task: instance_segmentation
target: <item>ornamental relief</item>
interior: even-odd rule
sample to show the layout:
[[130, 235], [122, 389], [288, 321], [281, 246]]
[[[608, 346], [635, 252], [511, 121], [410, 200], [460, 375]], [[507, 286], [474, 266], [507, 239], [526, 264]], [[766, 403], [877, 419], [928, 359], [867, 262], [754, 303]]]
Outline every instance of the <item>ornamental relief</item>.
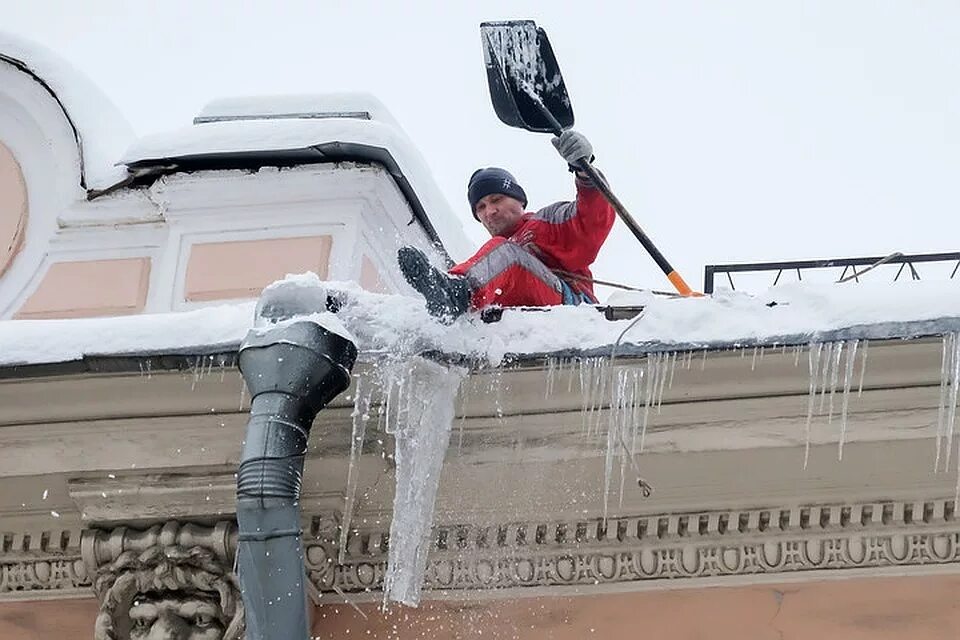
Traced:
[[[771, 542], [750, 542], [710, 545], [685, 544], [657, 546], [629, 551], [603, 550], [571, 553], [533, 552], [493, 558], [475, 554], [438, 553], [429, 561], [424, 580], [427, 588], [443, 590], [473, 590], [511, 587], [581, 585], [622, 582], [790, 573], [808, 571], [931, 565], [960, 562], [960, 531], [844, 538], [784, 539]], [[361, 562], [349, 562], [324, 573], [323, 581], [310, 577], [319, 590], [366, 591], [380, 589], [386, 567], [385, 559], [376, 563], [372, 558]]]
[[[885, 503], [870, 505], [825, 505], [781, 510], [780, 514], [763, 511], [663, 515], [600, 520], [437, 526], [433, 532], [433, 546], [424, 577], [425, 588], [439, 590], [474, 590], [514, 587], [539, 587], [712, 578], [890, 567], [916, 567], [960, 563], [960, 526], [954, 518], [951, 499], [921, 503]], [[212, 527], [170, 522], [142, 531], [120, 527], [110, 531], [84, 530], [78, 549], [74, 536], [60, 536], [65, 544], [39, 552], [25, 535], [15, 544], [6, 537], [0, 558], [0, 597], [22, 597], [31, 592], [56, 591], [72, 595], [93, 590], [101, 602], [97, 640], [120, 640], [163, 620], [209, 630], [211, 640], [237, 638], [242, 625], [242, 606], [233, 569], [236, 536], [234, 523], [224, 521]], [[340, 555], [340, 514], [326, 513], [313, 515], [304, 534], [306, 576], [319, 592], [362, 593], [381, 589], [385, 575], [389, 536], [383, 531], [354, 532]]]
[[6, 561], [0, 561], [0, 597], [24, 592], [45, 591], [67, 592], [89, 590], [91, 583], [86, 567], [78, 554], [55, 559], [26, 559]]
[[141, 532], [121, 527], [109, 532], [87, 531], [81, 542], [84, 559], [94, 570], [93, 589], [101, 605], [95, 623], [94, 640], [237, 640], [243, 640], [244, 612], [238, 579], [232, 568], [236, 544], [235, 525], [224, 521], [213, 527], [168, 522]]
[[[538, 523], [511, 523], [495, 526], [456, 525], [435, 527], [432, 551], [424, 579], [428, 589], [478, 589], [534, 586], [575, 585], [690, 578], [710, 578], [815, 571], [927, 565], [960, 562], [960, 527], [954, 519], [953, 500], [944, 499], [935, 501], [799, 507], [616, 518], [608, 520]], [[351, 536], [343, 564], [336, 563], [336, 537], [319, 535], [305, 542], [308, 551], [323, 562], [310, 564], [310, 578], [320, 591], [360, 592], [380, 589], [386, 569], [387, 541], [384, 532], [359, 532]]]

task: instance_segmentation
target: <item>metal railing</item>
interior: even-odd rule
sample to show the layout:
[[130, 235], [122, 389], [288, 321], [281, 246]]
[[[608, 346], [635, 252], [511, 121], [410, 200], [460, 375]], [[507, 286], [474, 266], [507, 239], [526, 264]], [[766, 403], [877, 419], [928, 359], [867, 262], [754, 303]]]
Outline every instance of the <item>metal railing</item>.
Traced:
[[[912, 280], [920, 280], [920, 274], [915, 265], [923, 263], [956, 261], [949, 279], [954, 278], [960, 268], [960, 251], [947, 253], [911, 254], [894, 253], [887, 256], [794, 261], [724, 264], [706, 265], [704, 269], [704, 293], [713, 294], [716, 274], [725, 274], [731, 289], [736, 289], [733, 278], [733, 273], [777, 272], [772, 285], [777, 285], [785, 272], [796, 272], [797, 279], [803, 281], [802, 272], [814, 269], [844, 268], [836, 282], [859, 281], [860, 276], [879, 266], [887, 264], [901, 265], [893, 280], [898, 280], [908, 268]], [[858, 266], [865, 268], [858, 271]]]

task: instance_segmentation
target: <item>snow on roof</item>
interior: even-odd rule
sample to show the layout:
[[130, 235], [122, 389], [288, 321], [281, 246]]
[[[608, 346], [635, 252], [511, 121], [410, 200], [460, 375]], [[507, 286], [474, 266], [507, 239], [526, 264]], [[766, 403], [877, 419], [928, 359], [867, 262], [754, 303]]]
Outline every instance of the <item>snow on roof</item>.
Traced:
[[352, 117], [375, 120], [399, 129], [399, 125], [381, 101], [371, 94], [360, 92], [332, 92], [327, 94], [310, 94], [220, 98], [207, 104], [195, 119], [195, 123], [199, 122], [232, 119], [280, 119], [284, 118], [323, 119], [334, 117]]
[[[506, 310], [498, 323], [485, 324], [473, 313], [447, 327], [429, 318], [419, 298], [364, 292], [356, 284], [323, 282], [311, 274], [288, 278], [284, 295], [290, 300], [325, 300], [327, 292], [343, 300], [336, 317], [355, 338], [363, 360], [378, 360], [385, 354], [432, 353], [457, 359], [464, 357], [479, 363], [498, 364], [509, 354], [541, 355], [607, 354], [627, 327], [618, 354], [777, 344], [799, 344], [854, 338], [878, 339], [915, 337], [960, 331], [960, 298], [952, 282], [916, 282], [876, 285], [783, 285], [759, 295], [728, 292], [711, 297], [682, 299], [635, 296], [629, 301], [646, 305], [642, 317], [631, 326], [632, 320], [608, 321], [592, 307], [556, 307], [544, 312]], [[235, 349], [254, 322], [253, 302], [177, 313], [77, 320], [21, 320], [0, 322], [0, 366], [65, 362], [91, 356], [202, 354]]]
[[116, 107], [90, 79], [56, 54], [42, 46], [5, 32], [0, 31], [0, 59], [7, 58], [32, 73], [48, 86], [64, 109], [79, 138], [81, 149], [82, 170], [86, 189], [102, 189], [122, 179], [128, 174], [124, 167], [115, 166], [116, 160], [135, 137], [130, 125]]
[[383, 105], [374, 96], [352, 93], [321, 96], [282, 96], [218, 100], [206, 106], [196, 120], [196, 124], [176, 130], [147, 136], [136, 141], [123, 155], [120, 162], [127, 165], [139, 165], [192, 157], [295, 151], [332, 143], [359, 145], [386, 150], [396, 163], [416, 195], [449, 254], [461, 259], [470, 255], [472, 249], [460, 222], [434, 180], [425, 160]]

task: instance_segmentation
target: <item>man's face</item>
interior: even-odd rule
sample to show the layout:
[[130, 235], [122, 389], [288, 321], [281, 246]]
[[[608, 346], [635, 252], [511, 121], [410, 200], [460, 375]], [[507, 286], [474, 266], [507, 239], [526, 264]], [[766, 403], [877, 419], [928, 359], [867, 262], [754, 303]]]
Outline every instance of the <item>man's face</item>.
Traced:
[[509, 237], [516, 230], [524, 213], [523, 206], [519, 200], [509, 196], [494, 193], [484, 197], [476, 204], [474, 212], [480, 221], [492, 236]]

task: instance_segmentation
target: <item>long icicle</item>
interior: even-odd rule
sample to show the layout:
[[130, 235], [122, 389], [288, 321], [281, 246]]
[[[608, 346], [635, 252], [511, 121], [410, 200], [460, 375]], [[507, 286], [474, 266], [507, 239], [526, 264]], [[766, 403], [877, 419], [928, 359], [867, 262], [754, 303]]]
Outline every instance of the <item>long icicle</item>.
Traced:
[[848, 341], [847, 356], [845, 367], [843, 386], [843, 395], [841, 413], [841, 427], [838, 448], [838, 460], [842, 462], [843, 456], [843, 450], [846, 434], [848, 415], [849, 399], [854, 367], [859, 341], [855, 339]]
[[843, 353], [844, 343], [839, 341], [834, 346], [832, 369], [830, 380], [830, 388], [828, 412], [828, 424], [832, 424], [832, 418], [834, 406], [834, 401], [836, 389], [838, 383], [840, 366]]
[[805, 430], [805, 448], [803, 468], [805, 471], [808, 465], [810, 449], [811, 431], [811, 425], [817, 392], [817, 381], [820, 369], [822, 345], [821, 343], [810, 343], [808, 354], [809, 364], [809, 388], [807, 416]]
[[825, 351], [823, 355], [824, 362], [821, 373], [822, 373], [820, 384], [820, 401], [818, 411], [818, 415], [822, 415], [824, 411], [828, 387], [830, 368], [835, 343], [827, 343]]
[[354, 406], [351, 416], [352, 420], [351, 445], [346, 486], [346, 496], [341, 526], [338, 556], [338, 562], [344, 565], [353, 513], [355, 506], [359, 472], [358, 468], [362, 454], [367, 423], [369, 419], [369, 412], [372, 390], [372, 383], [368, 383], [370, 390], [364, 389], [363, 378], [358, 376], [354, 396]]
[[657, 363], [658, 354], [648, 354], [646, 365], [646, 378], [647, 380], [645, 393], [643, 418], [640, 441], [640, 452], [644, 452], [646, 434], [649, 421], [650, 409], [654, 396], [654, 390], [657, 385], [657, 378], [656, 374], [658, 370]]
[[[942, 348], [941, 371], [939, 395], [937, 428], [936, 437], [936, 455], [934, 469], [934, 473], [938, 472], [942, 453], [943, 442], [945, 435], [946, 402], [949, 390], [948, 377], [951, 370], [951, 360], [953, 352], [952, 347], [952, 342], [954, 334], [950, 333], [942, 335]], [[946, 464], [944, 470], [947, 471]]]
[[[945, 467], [949, 465], [952, 449], [958, 394], [958, 384], [960, 384], [960, 334], [953, 333], [952, 347], [952, 359], [951, 363], [952, 367], [950, 382], [951, 387], [948, 408], [947, 422], [945, 426], [947, 435], [946, 443], [947, 447]], [[960, 455], [958, 455], [958, 462], [960, 462]]]
[[869, 344], [869, 340], [864, 340], [862, 346], [861, 367], [858, 388], [858, 399], [862, 394], [865, 374]]

